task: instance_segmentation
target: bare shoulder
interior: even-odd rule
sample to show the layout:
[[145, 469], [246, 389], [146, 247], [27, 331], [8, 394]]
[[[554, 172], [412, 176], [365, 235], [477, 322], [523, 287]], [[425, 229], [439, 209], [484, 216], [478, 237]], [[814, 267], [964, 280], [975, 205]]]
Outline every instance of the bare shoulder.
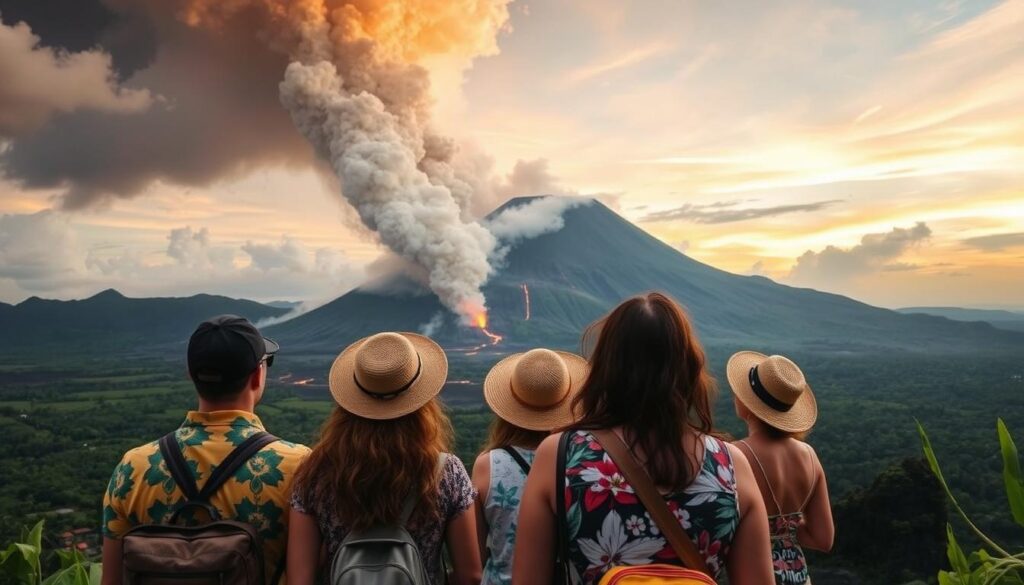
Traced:
[[474, 478], [486, 476], [490, 471], [490, 451], [484, 451], [478, 455], [474, 462], [472, 469], [472, 475]]
[[534, 466], [539, 461], [551, 461], [552, 463], [557, 460], [557, 453], [560, 441], [563, 434], [562, 432], [556, 432], [545, 438], [536, 449], [535, 455]]
[[750, 467], [746, 454], [742, 448], [738, 446], [737, 442], [725, 443], [728, 449], [730, 457], [733, 461], [734, 467], [738, 465]]

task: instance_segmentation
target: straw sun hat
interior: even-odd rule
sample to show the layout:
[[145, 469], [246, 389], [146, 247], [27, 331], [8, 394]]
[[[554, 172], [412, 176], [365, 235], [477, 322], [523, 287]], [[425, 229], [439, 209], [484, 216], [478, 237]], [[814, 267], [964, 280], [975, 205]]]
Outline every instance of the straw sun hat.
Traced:
[[589, 366], [584, 358], [571, 353], [544, 349], [535, 349], [530, 351], [511, 355], [496, 364], [487, 375], [484, 384], [484, 396], [488, 405], [497, 416], [515, 425], [529, 430], [548, 431], [571, 424], [574, 420], [571, 408], [572, 398], [589, 373]]
[[413, 333], [384, 332], [362, 339], [350, 345], [334, 360], [329, 377], [329, 388], [336, 402], [345, 409], [360, 417], [379, 420], [395, 419], [414, 412], [426, 404], [441, 391], [447, 378], [448, 366], [446, 355], [439, 345], [427, 337]]
[[787, 432], [805, 432], [813, 426], [817, 417], [817, 407], [814, 395], [799, 367], [789, 359], [778, 355], [769, 356], [751, 351], [742, 351], [733, 355], [727, 365], [727, 375], [729, 383], [737, 399], [757, 418], [780, 430]]

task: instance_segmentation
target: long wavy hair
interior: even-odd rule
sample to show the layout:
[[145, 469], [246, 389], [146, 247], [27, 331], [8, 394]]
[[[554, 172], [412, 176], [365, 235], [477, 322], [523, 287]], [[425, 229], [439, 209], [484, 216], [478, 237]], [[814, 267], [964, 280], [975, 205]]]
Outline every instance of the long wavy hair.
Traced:
[[484, 452], [511, 446], [534, 450], [550, 433], [546, 431], [534, 431], [523, 428], [495, 416], [489, 428], [488, 435], [483, 448]]
[[587, 329], [583, 337], [584, 352], [589, 354], [591, 372], [574, 400], [574, 409], [580, 416], [571, 429], [609, 429], [622, 426], [631, 449], [640, 448], [647, 458], [646, 467], [656, 484], [682, 490], [697, 474], [684, 448], [683, 440], [688, 427], [702, 433], [712, 433], [711, 399], [715, 389], [714, 379], [707, 370], [705, 354], [683, 309], [665, 294], [653, 292], [626, 300]]
[[415, 524], [439, 518], [437, 464], [440, 453], [451, 451], [452, 425], [437, 400], [433, 399], [415, 412], [393, 420], [372, 420], [359, 417], [337, 405], [322, 427], [319, 440], [297, 471], [293, 488], [303, 501], [316, 503], [311, 511], [324, 514], [330, 506], [341, 523], [352, 530], [361, 531], [376, 525], [394, 523], [399, 519], [406, 496], [412, 492], [420, 498], [411, 523]]

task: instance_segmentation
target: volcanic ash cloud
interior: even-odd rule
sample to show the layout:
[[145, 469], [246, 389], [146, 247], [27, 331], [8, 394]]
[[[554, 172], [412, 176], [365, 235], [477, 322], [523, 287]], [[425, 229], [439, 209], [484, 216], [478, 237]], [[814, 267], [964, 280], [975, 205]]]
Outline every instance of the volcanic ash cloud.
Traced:
[[420, 64], [422, 59], [439, 56], [467, 67], [475, 56], [497, 53], [496, 34], [508, 19], [507, 0], [296, 0], [285, 4], [264, 0], [234, 0], [230, 2], [190, 0], [184, 17], [192, 26], [237, 26], [240, 14], [258, 14], [267, 43], [292, 58], [280, 86], [280, 97], [298, 129], [330, 164], [341, 180], [344, 197], [357, 211], [363, 223], [375, 232], [388, 248], [425, 269], [429, 286], [445, 305], [471, 325], [487, 310], [481, 288], [492, 271], [488, 258], [497, 246], [494, 236], [478, 223], [467, 220], [473, 181], [450, 164], [456, 152], [453, 142], [430, 128], [429, 74]]
[[490, 232], [477, 223], [465, 223], [460, 219], [461, 209], [447, 186], [433, 184], [425, 173], [418, 168], [416, 153], [405, 144], [399, 118], [387, 111], [379, 97], [366, 92], [353, 96], [344, 90], [335, 66], [327, 61], [310, 65], [294, 62], [288, 66], [281, 87], [281, 100], [290, 113], [297, 127], [329, 161], [343, 183], [345, 196], [358, 212], [361, 219], [390, 249], [424, 267], [429, 274], [429, 286], [449, 309], [469, 319], [485, 308], [485, 299], [480, 289], [492, 271], [487, 258], [497, 243]]

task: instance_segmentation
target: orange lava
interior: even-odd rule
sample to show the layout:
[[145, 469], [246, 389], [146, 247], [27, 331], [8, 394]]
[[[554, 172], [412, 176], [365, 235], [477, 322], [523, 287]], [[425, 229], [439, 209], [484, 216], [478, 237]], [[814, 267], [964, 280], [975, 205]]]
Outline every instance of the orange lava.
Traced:
[[491, 345], [496, 345], [502, 341], [503, 337], [488, 330], [488, 316], [486, 312], [482, 310], [475, 313], [472, 320], [476, 328], [480, 330], [489, 340]]
[[481, 328], [481, 330], [491, 341], [491, 345], [496, 345], [502, 341], [503, 336], [496, 334], [491, 332], [485, 328]]
[[524, 320], [529, 321], [531, 316], [530, 295], [529, 289], [527, 283], [522, 283], [521, 286], [524, 295], [525, 311], [525, 315]]

